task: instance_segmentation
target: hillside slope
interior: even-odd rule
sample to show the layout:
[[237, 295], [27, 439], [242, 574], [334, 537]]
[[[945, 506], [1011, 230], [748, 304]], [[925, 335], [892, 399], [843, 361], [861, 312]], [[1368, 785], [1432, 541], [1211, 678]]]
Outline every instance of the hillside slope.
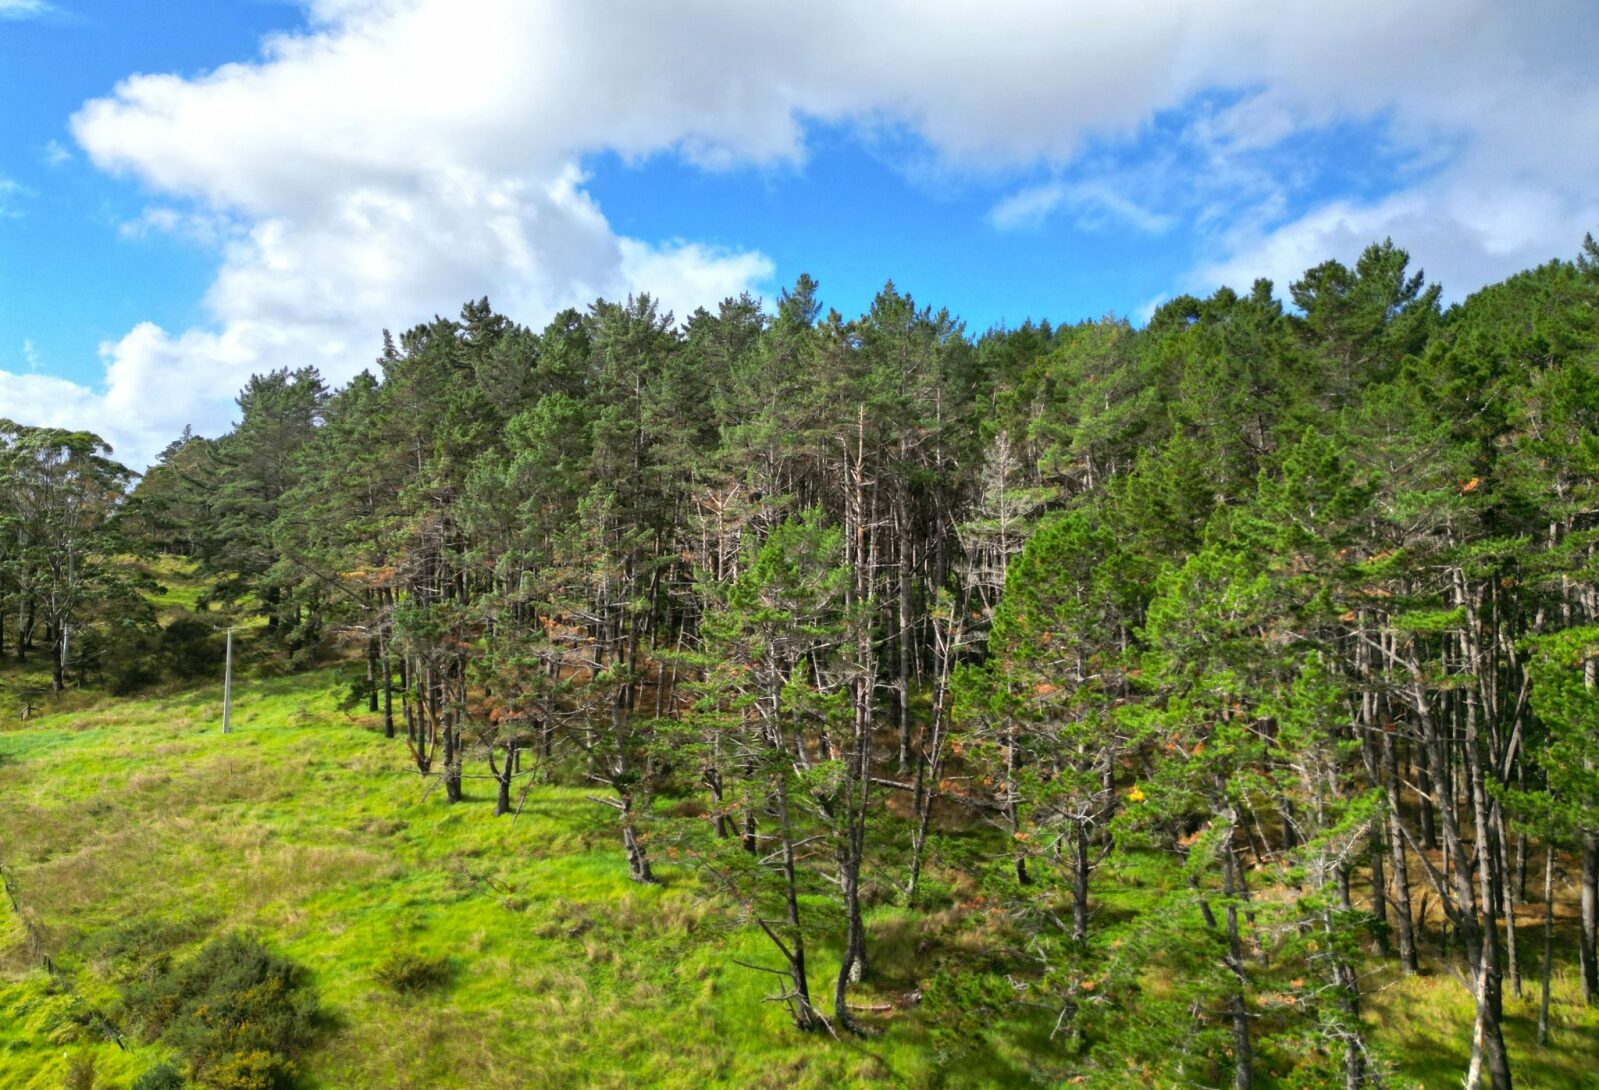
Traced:
[[[658, 888], [628, 883], [607, 814], [574, 788], [536, 787], [516, 820], [493, 818], [489, 783], [452, 808], [405, 770], [402, 743], [385, 741], [366, 715], [337, 712], [338, 676], [328, 671], [241, 683], [232, 735], [219, 734], [216, 687], [131, 700], [69, 696], [67, 709], [0, 731], [0, 851], [20, 904], [59, 972], [55, 981], [40, 968], [26, 928], [6, 904], [0, 930], [0, 1086], [47, 1090], [62, 1086], [72, 1062], [93, 1054], [100, 1087], [124, 1087], [164, 1054], [134, 1039], [123, 1053], [97, 1027], [91, 1011], [119, 1020], [119, 982], [165, 954], [182, 958], [215, 934], [249, 929], [310, 970], [330, 1017], [304, 1065], [304, 1087], [744, 1086], [797, 1088], [868, 1084], [977, 1087], [1047, 1085], [1070, 1070], [1048, 1042], [1049, 1016], [1011, 1024], [983, 1009], [959, 1017], [954, 1001], [905, 1005], [895, 955], [943, 942], [973, 996], [1000, 981], [1001, 960], [983, 949], [984, 932], [958, 910], [941, 915], [942, 932], [881, 906], [872, 919], [882, 986], [879, 1035], [859, 1042], [796, 1034], [779, 1005], [763, 1002], [770, 979], [737, 963], [770, 963], [764, 939], [703, 893], [688, 867], [664, 865]], [[1463, 1064], [1469, 1012], [1459, 985], [1442, 975], [1372, 987], [1369, 1019], [1407, 1086], [1452, 1087]], [[1510, 1004], [1508, 1023], [1525, 1087], [1587, 1086], [1599, 1054], [1599, 1019], [1576, 1014], [1574, 980], [1557, 980], [1556, 1045], [1540, 1051], [1531, 1044], [1536, 992]], [[399, 997], [376, 980], [376, 967], [394, 951], [447, 957], [452, 971], [444, 989]], [[815, 966], [819, 987], [833, 966]]]
[[[219, 734], [215, 687], [138, 700], [105, 699], [0, 732], [0, 850], [24, 910], [81, 1002], [74, 1004], [34, 963], [23, 928], [8, 908], [0, 948], [0, 1085], [55, 1090], [78, 1051], [94, 1050], [102, 1086], [122, 1086], [161, 1055], [145, 1045], [123, 1055], [84, 1019], [86, 1005], [117, 1015], [117, 978], [166, 953], [182, 957], [216, 933], [248, 928], [310, 970], [332, 1017], [306, 1064], [305, 1087], [744, 1086], [823, 1087], [880, 1079], [907, 1085], [1035, 1085], [1021, 1050], [1039, 1050], [1038, 1026], [1014, 1026], [949, 1057], [914, 1011], [865, 1043], [799, 1036], [779, 1006], [762, 1002], [770, 980], [733, 962], [770, 963], [764, 940], [704, 899], [687, 868], [663, 866], [660, 887], [629, 883], [607, 814], [576, 789], [543, 786], [530, 793], [517, 820], [493, 818], [490, 784], [453, 809], [404, 770], [403, 743], [385, 740], [364, 717], [335, 712], [337, 679], [324, 672], [241, 684], [231, 735]], [[400, 998], [374, 980], [374, 968], [394, 950], [448, 957], [453, 971], [444, 990]], [[874, 921], [889, 960], [895, 940], [894, 912], [885, 908]], [[815, 968], [819, 989], [830, 970], [825, 956]]]

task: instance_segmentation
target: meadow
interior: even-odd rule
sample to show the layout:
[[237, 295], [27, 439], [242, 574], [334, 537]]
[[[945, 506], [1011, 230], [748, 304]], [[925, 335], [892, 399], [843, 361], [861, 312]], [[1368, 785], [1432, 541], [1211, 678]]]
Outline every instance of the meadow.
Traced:
[[[493, 818], [490, 784], [452, 808], [405, 769], [402, 744], [384, 739], [371, 716], [338, 713], [339, 678], [332, 670], [238, 683], [232, 733], [219, 733], [220, 686], [130, 700], [84, 700], [0, 734], [0, 847], [19, 900], [60, 973], [57, 980], [38, 967], [21, 922], [7, 904], [0, 944], [0, 1085], [55, 1090], [79, 1054], [93, 1052], [100, 1086], [121, 1087], [164, 1054], [134, 1041], [122, 1052], [88, 1019], [88, 1008], [117, 1017], [119, 978], [154, 956], [191, 954], [213, 935], [235, 929], [254, 932], [311, 972], [329, 1017], [302, 1079], [305, 1087], [454, 1086], [708, 1086], [826, 1087], [885, 1079], [899, 1085], [1032, 1085], [1033, 1028], [1022, 1023], [946, 1065], [914, 1018], [867, 1043], [800, 1036], [779, 1006], [765, 1002], [769, 979], [732, 962], [770, 962], [764, 938], [704, 896], [687, 867], [662, 866], [657, 887], [628, 882], [608, 815], [579, 789], [550, 786], [532, 790], [517, 817]], [[394, 951], [448, 959], [448, 981], [427, 995], [395, 996], [373, 974]], [[886, 908], [875, 921], [891, 948], [896, 914]], [[825, 958], [815, 967], [819, 992], [829, 971]]]

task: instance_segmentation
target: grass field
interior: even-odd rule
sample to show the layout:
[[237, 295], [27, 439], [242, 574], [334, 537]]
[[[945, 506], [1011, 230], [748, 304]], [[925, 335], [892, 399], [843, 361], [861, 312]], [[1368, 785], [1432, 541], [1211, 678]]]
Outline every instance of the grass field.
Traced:
[[[865, 1040], [798, 1035], [779, 1005], [762, 1001], [772, 980], [733, 962], [774, 963], [764, 938], [702, 892], [691, 871], [662, 859], [660, 887], [629, 884], [608, 812], [569, 787], [535, 788], [517, 820], [492, 817], [492, 783], [469, 779], [469, 800], [453, 808], [407, 773], [403, 743], [383, 740], [374, 716], [337, 711], [340, 677], [334, 669], [293, 676], [248, 676], [238, 685], [233, 734], [219, 734], [220, 686], [158, 691], [131, 700], [71, 693], [27, 723], [9, 719], [0, 731], [0, 855], [34, 935], [58, 970], [48, 975], [23, 920], [0, 898], [0, 1087], [54, 1090], [92, 1055], [99, 1087], [125, 1087], [162, 1053], [132, 1040], [126, 1053], [106, 1038], [90, 1012], [119, 1019], [119, 979], [155, 956], [182, 956], [229, 929], [251, 930], [311, 972], [329, 1019], [303, 1066], [304, 1087], [833, 1087], [851, 1085], [990, 1087], [1052, 1086], [1064, 1070], [1048, 1039], [1049, 1013], [1020, 1010], [953, 1033], [927, 1006], [908, 1005], [875, 1017], [883, 1033]], [[1408, 1087], [1455, 1088], [1463, 1070], [1471, 1010], [1462, 986], [1442, 971], [1418, 980], [1372, 978], [1368, 1016], [1378, 1043]], [[932, 947], [945, 964], [974, 975], [994, 971], [979, 925], [950, 910], [917, 920], [884, 902], [870, 919], [879, 976], [861, 1002], [891, 1002], [920, 983], [900, 970]], [[1571, 972], [1558, 978], [1554, 1046], [1540, 1051], [1531, 1041], [1537, 985], [1507, 1007], [1519, 1087], [1599, 1086], [1599, 1017], [1576, 1006]], [[446, 958], [451, 970], [442, 989], [400, 997], [377, 981], [375, 967], [395, 950]], [[825, 949], [815, 968], [817, 993], [824, 996], [833, 966]], [[33, 684], [13, 663], [0, 668], [0, 686]], [[1536, 966], [1536, 920], [1525, 920], [1524, 957]]]
[[[307, 1087], [592, 1085], [827, 1087], [881, 1077], [905, 1085], [934, 1085], [941, 1075], [934, 1050], [910, 1024], [864, 1043], [798, 1036], [780, 1007], [762, 1001], [770, 981], [729, 961], [771, 962], [764, 940], [706, 902], [687, 873], [664, 863], [659, 888], [628, 883], [607, 814], [574, 789], [544, 788], [530, 796], [518, 820], [494, 819], [488, 788], [453, 809], [405, 773], [401, 743], [386, 742], [366, 718], [334, 712], [336, 677], [323, 673], [240, 684], [232, 735], [219, 734], [216, 689], [81, 706], [0, 735], [0, 845], [24, 908], [82, 1001], [76, 1004], [33, 965], [19, 922], [8, 912], [0, 942], [0, 1086], [58, 1087], [75, 1052], [94, 1049], [104, 1086], [118, 1086], [159, 1057], [143, 1048], [122, 1055], [73, 1009], [85, 1003], [115, 1013], [117, 973], [153, 951], [183, 953], [223, 929], [252, 929], [311, 971], [333, 1022], [309, 1063]], [[400, 999], [374, 982], [373, 967], [393, 949], [447, 956], [453, 969], [449, 986], [437, 994]], [[985, 1048], [964, 1085], [1032, 1085], [1023, 1057], [1034, 1043], [1027, 1026], [1016, 1026], [1014, 1058]], [[826, 958], [816, 969], [818, 994], [826, 994]], [[941, 1073], [961, 1080], [959, 1063]]]

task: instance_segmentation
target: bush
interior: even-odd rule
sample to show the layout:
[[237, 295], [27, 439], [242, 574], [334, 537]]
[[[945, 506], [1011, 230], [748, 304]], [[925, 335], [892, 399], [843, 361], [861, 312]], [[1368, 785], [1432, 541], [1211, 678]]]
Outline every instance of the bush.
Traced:
[[142, 1032], [148, 1039], [158, 1039], [184, 1056], [192, 1081], [215, 1090], [288, 1090], [294, 1075], [293, 1057], [307, 1045], [316, 1027], [317, 1001], [298, 967], [268, 950], [259, 939], [235, 934], [211, 942], [187, 963], [160, 972], [130, 988], [126, 998]]
[[136, 652], [118, 660], [106, 670], [106, 675], [109, 691], [115, 696], [130, 696], [156, 683], [161, 677], [157, 663], [148, 655]]
[[215, 674], [221, 669], [225, 656], [225, 639], [214, 631], [212, 624], [190, 617], [180, 617], [170, 622], [162, 631], [160, 641], [160, 655], [167, 669], [175, 678], [188, 679]]
[[178, 1070], [168, 1063], [161, 1063], [145, 1071], [131, 1085], [130, 1090], [185, 1090], [185, 1082]]
[[431, 990], [446, 983], [450, 974], [450, 964], [448, 959], [443, 957], [430, 957], [409, 952], [398, 951], [390, 954], [375, 968], [374, 975], [380, 984], [396, 992], [410, 994]]
[[207, 1072], [206, 1084], [216, 1090], [279, 1090], [292, 1084], [295, 1066], [281, 1054], [261, 1050], [229, 1054]]

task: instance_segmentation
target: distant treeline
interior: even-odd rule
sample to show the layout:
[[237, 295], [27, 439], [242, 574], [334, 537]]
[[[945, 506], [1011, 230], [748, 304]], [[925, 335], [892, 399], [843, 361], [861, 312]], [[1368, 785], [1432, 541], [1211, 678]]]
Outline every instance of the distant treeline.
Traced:
[[[535, 774], [586, 781], [609, 807], [631, 876], [648, 883], [665, 855], [688, 864], [770, 936], [778, 993], [801, 1029], [866, 1030], [850, 989], [872, 973], [871, 905], [992, 913], [1008, 937], [1013, 988], [980, 1001], [1041, 1004], [1059, 1016], [1053, 1046], [1096, 1085], [1205, 1084], [1293, 1071], [1296, 1082], [1378, 1085], [1386, 1068], [1361, 1019], [1361, 979], [1377, 965], [1453, 964], [1476, 1000], [1470, 1079], [1509, 1088], [1501, 994], [1546, 982], [1571, 943], [1527, 945], [1557, 895], [1580, 895], [1579, 970], [1584, 1001], [1598, 1003], [1599, 724], [1599, 247], [1589, 238], [1579, 257], [1526, 271], [1447, 309], [1391, 243], [1310, 269], [1280, 304], [1270, 283], [1166, 302], [1142, 329], [1117, 319], [970, 334], [888, 285], [858, 319], [823, 311], [816, 282], [804, 276], [769, 309], [746, 295], [676, 323], [645, 296], [563, 312], [537, 333], [479, 303], [385, 341], [376, 370], [330, 391], [313, 369], [255, 376], [230, 434], [176, 441], [133, 489], [92, 437], [8, 427], [0, 447], [0, 606], [13, 647], [109, 628], [135, 598], [103, 558], [136, 546], [192, 556], [223, 599], [264, 614], [266, 638], [299, 666], [353, 641], [366, 655], [358, 692], [447, 800], [459, 801], [468, 767], [493, 777], [503, 814]], [[831, 995], [813, 993], [817, 949], [827, 950]]]

